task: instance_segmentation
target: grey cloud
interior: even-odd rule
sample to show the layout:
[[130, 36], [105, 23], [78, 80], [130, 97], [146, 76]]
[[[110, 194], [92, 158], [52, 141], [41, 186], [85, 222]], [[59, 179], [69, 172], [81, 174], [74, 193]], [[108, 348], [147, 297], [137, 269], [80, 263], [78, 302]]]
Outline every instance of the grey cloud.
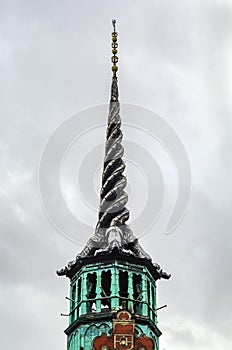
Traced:
[[[10, 1], [1, 3], [0, 25], [1, 110], [0, 146], [2, 163], [0, 188], [1, 226], [0, 268], [1, 272], [1, 322], [0, 343], [6, 349], [63, 349], [67, 346], [65, 336], [62, 332], [68, 321], [58, 315], [69, 310], [64, 298], [68, 293], [68, 281], [56, 278], [55, 271], [76, 255], [80, 247], [65, 239], [51, 226], [44, 213], [40, 203], [37, 179], [39, 161], [44, 145], [51, 133], [63, 120], [86, 106], [108, 102], [110, 82], [110, 38], [112, 17], [117, 17], [120, 49], [119, 74], [120, 98], [125, 101], [149, 108], [165, 117], [181, 137], [189, 155], [193, 176], [193, 193], [189, 209], [182, 223], [171, 236], [162, 235], [168, 212], [168, 207], [154, 229], [142, 239], [142, 244], [149, 252], [173, 277], [170, 281], [161, 281], [158, 286], [159, 305], [168, 304], [168, 308], [159, 312], [159, 326], [163, 332], [160, 343], [160, 349], [184, 350], [189, 349], [219, 350], [231, 347], [231, 280], [230, 276], [231, 260], [231, 192], [230, 188], [231, 168], [230, 156], [231, 144], [231, 104], [230, 100], [231, 52], [230, 46], [232, 5], [230, 1], [158, 1], [152, 2], [126, 1], [99, 1], [97, 6], [92, 2], [71, 1], [67, 2], [46, 1]], [[92, 233], [85, 231], [86, 237]]]

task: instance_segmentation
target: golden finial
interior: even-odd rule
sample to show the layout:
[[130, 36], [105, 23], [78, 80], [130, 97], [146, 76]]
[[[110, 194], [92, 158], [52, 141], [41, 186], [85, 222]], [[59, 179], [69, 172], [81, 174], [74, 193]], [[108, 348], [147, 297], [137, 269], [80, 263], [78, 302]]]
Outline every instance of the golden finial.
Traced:
[[111, 60], [113, 64], [112, 69], [113, 73], [113, 77], [116, 77], [116, 73], [118, 69], [117, 65], [118, 59], [117, 55], [116, 55], [118, 51], [117, 50], [118, 45], [117, 40], [118, 33], [116, 31], [116, 19], [112, 20], [113, 29], [112, 36], [112, 49], [113, 57], [112, 55]]

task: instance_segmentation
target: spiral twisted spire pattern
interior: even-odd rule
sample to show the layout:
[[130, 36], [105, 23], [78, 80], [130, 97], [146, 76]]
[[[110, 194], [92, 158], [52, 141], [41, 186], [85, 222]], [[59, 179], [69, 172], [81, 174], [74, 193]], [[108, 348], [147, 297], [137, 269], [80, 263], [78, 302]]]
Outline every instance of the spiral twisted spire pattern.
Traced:
[[113, 77], [112, 76], [111, 95], [109, 108], [108, 123], [106, 137], [105, 155], [102, 179], [102, 186], [100, 194], [100, 199], [99, 218], [96, 229], [106, 229], [113, 226], [119, 227], [123, 231], [130, 229], [124, 224], [129, 218], [129, 211], [125, 206], [128, 201], [128, 196], [124, 189], [126, 188], [127, 182], [126, 178], [123, 174], [126, 165], [122, 159], [124, 153], [124, 149], [122, 145], [122, 139], [123, 135], [121, 129], [120, 106], [118, 98], [119, 97], [117, 79], [116, 74], [118, 70], [117, 64], [118, 60], [117, 51], [118, 46], [117, 39], [118, 35], [115, 28], [116, 20], [112, 20], [113, 29], [112, 36], [112, 50], [113, 56], [111, 56]]
[[106, 229], [113, 226], [119, 227], [123, 232], [126, 227], [125, 223], [129, 218], [129, 212], [126, 206], [128, 200], [128, 196], [125, 190], [127, 183], [126, 177], [123, 174], [125, 168], [125, 164], [122, 158], [124, 153], [124, 149], [122, 145], [122, 139], [123, 135], [121, 129], [120, 106], [118, 99], [118, 93], [117, 78], [113, 76], [111, 92], [111, 99], [109, 108], [108, 123], [106, 138], [105, 155], [102, 179], [102, 186], [100, 194], [100, 198], [99, 219], [97, 225], [97, 229], [101, 228]]
[[[80, 253], [77, 255], [75, 260], [68, 263], [66, 267], [58, 271], [58, 275], [67, 275], [77, 261], [87, 257], [117, 252], [121, 254], [131, 254], [136, 257], [151, 260], [151, 258], [143, 249], [130, 228], [126, 223], [129, 218], [129, 211], [126, 207], [128, 200], [128, 196], [125, 190], [127, 183], [126, 177], [124, 176], [125, 164], [123, 160], [124, 150], [122, 143], [123, 134], [121, 128], [120, 108], [117, 78], [116, 74], [118, 70], [117, 64], [118, 60], [117, 53], [117, 33], [115, 30], [115, 20], [113, 20], [112, 45], [112, 51], [113, 55], [111, 59], [113, 64], [112, 69], [113, 75], [112, 80], [107, 129], [106, 136], [105, 153], [100, 196], [99, 216], [94, 235], [90, 237], [87, 243]], [[171, 276], [162, 271], [158, 264], [154, 264], [160, 278], [168, 278]]]

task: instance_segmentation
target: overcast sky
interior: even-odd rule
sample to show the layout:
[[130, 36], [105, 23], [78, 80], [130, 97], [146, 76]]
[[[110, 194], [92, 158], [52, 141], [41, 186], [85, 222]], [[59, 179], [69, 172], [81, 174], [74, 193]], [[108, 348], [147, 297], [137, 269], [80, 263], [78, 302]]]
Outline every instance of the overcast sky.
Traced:
[[[0, 285], [0, 313], [1, 317], [0, 342], [2, 350], [35, 350], [64, 350], [66, 346], [66, 337], [63, 332], [67, 325], [67, 319], [59, 316], [61, 312], [68, 313], [68, 305], [64, 298], [68, 293], [68, 280], [56, 276], [55, 271], [62, 267], [80, 251], [81, 247], [59, 234], [49, 221], [41, 205], [38, 184], [38, 173], [40, 158], [46, 142], [57, 126], [73, 114], [87, 107], [108, 102], [111, 76], [110, 55], [111, 20], [116, 17], [119, 36], [119, 80], [121, 101], [144, 107], [160, 115], [173, 127], [185, 146], [192, 168], [192, 195], [188, 210], [182, 222], [172, 234], [164, 235], [164, 228], [169, 207], [154, 227], [141, 239], [141, 243], [149, 253], [173, 277], [168, 281], [159, 281], [158, 286], [158, 305], [168, 304], [168, 308], [159, 311], [159, 327], [163, 333], [160, 342], [160, 350], [223, 350], [232, 348], [231, 326], [232, 322], [231, 303], [232, 288], [231, 273], [231, 204], [232, 194], [230, 181], [232, 177], [231, 155], [232, 99], [232, 2], [224, 0], [85, 1], [71, 0], [22, 1], [0, 0], [0, 25], [1, 113], [0, 141], [1, 159], [0, 203], [1, 208]], [[128, 164], [128, 191], [134, 202], [130, 204], [132, 219], [140, 209], [139, 195], [135, 194], [137, 177], [133, 178], [133, 166]], [[92, 229], [77, 233], [77, 240], [87, 240], [94, 230], [94, 221]], [[85, 213], [84, 204], [79, 197], [70, 197], [70, 207], [83, 207]], [[174, 178], [167, 187], [167, 198], [173, 198]], [[149, 148], [149, 141], [144, 137], [140, 141]], [[95, 179], [96, 194], [101, 184]], [[76, 158], [81, 152], [76, 144]], [[68, 177], [64, 176], [64, 183], [67, 187]], [[68, 196], [68, 191], [64, 184], [64, 192]]]

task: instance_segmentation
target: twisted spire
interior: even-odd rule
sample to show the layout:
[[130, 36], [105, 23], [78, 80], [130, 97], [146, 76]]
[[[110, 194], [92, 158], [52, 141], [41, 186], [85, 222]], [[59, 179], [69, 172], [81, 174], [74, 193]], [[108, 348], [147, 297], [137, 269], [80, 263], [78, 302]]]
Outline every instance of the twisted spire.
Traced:
[[[125, 249], [127, 255], [128, 252], [136, 257], [151, 260], [150, 256], [146, 253], [140, 245], [137, 239], [130, 228], [126, 223], [129, 218], [129, 212], [126, 206], [128, 200], [128, 196], [125, 190], [127, 182], [126, 178], [123, 174], [125, 169], [125, 164], [122, 158], [124, 153], [124, 149], [122, 145], [122, 139], [123, 135], [121, 129], [120, 107], [118, 99], [119, 94], [118, 89], [116, 73], [118, 69], [117, 64], [118, 60], [117, 53], [117, 33], [115, 30], [115, 20], [113, 20], [112, 47], [112, 51], [113, 55], [111, 59], [113, 64], [112, 69], [113, 73], [111, 91], [106, 139], [104, 165], [102, 179], [102, 186], [100, 196], [99, 218], [94, 235], [88, 241], [86, 245], [76, 257], [74, 261], [69, 262], [67, 266], [61, 270], [57, 271], [58, 275], [67, 275], [79, 259], [85, 258], [97, 254], [104, 254], [113, 251], [116, 247], [123, 255]], [[154, 264], [159, 277], [168, 279], [171, 276], [161, 270], [159, 264]]]
[[116, 55], [118, 46], [117, 39], [117, 33], [115, 30], [115, 20], [113, 20], [112, 45], [112, 50], [113, 56], [110, 58], [113, 64], [112, 69], [113, 74], [112, 79], [111, 91], [106, 138], [105, 153], [102, 180], [102, 185], [100, 193], [100, 197], [99, 216], [94, 235], [88, 241], [81, 253], [77, 255], [77, 259], [84, 257], [93, 255], [100, 250], [111, 251], [116, 247], [120, 250], [126, 249], [136, 256], [143, 258], [150, 259], [149, 255], [147, 255], [139, 244], [137, 239], [130, 228], [126, 223], [129, 218], [129, 212], [126, 206], [128, 200], [128, 196], [125, 190], [127, 183], [126, 177], [123, 175], [125, 168], [125, 164], [122, 158], [124, 154], [124, 149], [122, 145], [122, 139], [123, 135], [121, 129], [120, 106], [118, 98], [119, 94], [116, 73], [118, 69], [117, 65], [118, 59]]
[[117, 64], [118, 60], [117, 53], [117, 33], [115, 30], [115, 20], [113, 20], [112, 47], [112, 51], [113, 55], [111, 59], [113, 64], [112, 69], [113, 73], [111, 91], [108, 120], [108, 125], [106, 135], [106, 140], [104, 164], [102, 179], [102, 186], [100, 194], [100, 199], [99, 218], [96, 229], [106, 229], [115, 226], [121, 228], [122, 232], [130, 230], [125, 223], [129, 218], [129, 210], [125, 207], [128, 200], [128, 195], [124, 190], [126, 186], [127, 182], [126, 178], [123, 174], [126, 165], [122, 159], [124, 153], [124, 149], [122, 145], [122, 139], [123, 135], [121, 130], [120, 105], [118, 99], [118, 89], [116, 73], [118, 69]]

